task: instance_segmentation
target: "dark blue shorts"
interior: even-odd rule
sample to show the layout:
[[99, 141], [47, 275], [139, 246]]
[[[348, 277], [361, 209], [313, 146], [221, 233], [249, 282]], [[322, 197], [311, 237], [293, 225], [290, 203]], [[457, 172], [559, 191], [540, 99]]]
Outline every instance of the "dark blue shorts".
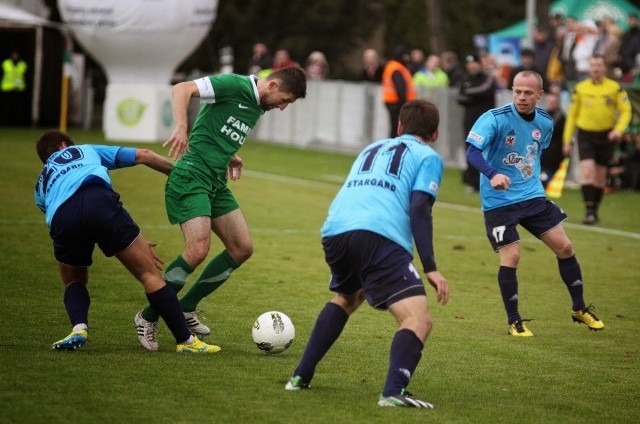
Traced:
[[96, 242], [106, 257], [110, 257], [122, 251], [132, 244], [140, 233], [140, 229], [122, 205], [119, 194], [102, 184], [90, 184], [81, 187], [77, 192], [58, 208], [52, 220], [50, 234], [53, 241], [55, 258], [61, 263], [72, 266], [90, 266], [92, 262], [92, 255]]
[[386, 309], [392, 304], [402, 299], [419, 295], [426, 295], [424, 285], [417, 270], [413, 265], [411, 254], [394, 242], [373, 232], [358, 230], [323, 238], [322, 242], [326, 261], [331, 270], [330, 290], [341, 294], [350, 295], [355, 293], [362, 287], [367, 302], [372, 306], [378, 309]]
[[516, 228], [519, 224], [533, 235], [538, 238], [551, 229], [563, 222], [567, 217], [564, 211], [551, 201], [545, 198], [537, 198], [494, 209], [484, 212], [485, 223], [487, 236], [495, 252], [502, 247], [513, 243], [519, 241], [519, 235]]

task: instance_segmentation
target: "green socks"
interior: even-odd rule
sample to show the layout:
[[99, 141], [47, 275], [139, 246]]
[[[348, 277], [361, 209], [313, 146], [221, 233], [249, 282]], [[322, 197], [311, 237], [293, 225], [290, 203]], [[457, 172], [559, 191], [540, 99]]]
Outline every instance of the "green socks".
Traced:
[[190, 290], [179, 300], [184, 312], [191, 312], [195, 310], [198, 303], [205, 297], [210, 294], [223, 284], [229, 277], [234, 270], [239, 267], [237, 263], [233, 260], [226, 249], [209, 262]]
[[[210, 261], [189, 291], [180, 300], [181, 307], [184, 312], [190, 312], [195, 311], [198, 303], [205, 297], [213, 292], [227, 280], [231, 274], [238, 266], [225, 249], [224, 251]], [[163, 277], [166, 283], [177, 293], [183, 288], [189, 275], [195, 270], [185, 262], [183, 258], [180, 254], [168, 267]], [[158, 321], [159, 317], [158, 313], [148, 305], [142, 312], [142, 317], [148, 321]]]

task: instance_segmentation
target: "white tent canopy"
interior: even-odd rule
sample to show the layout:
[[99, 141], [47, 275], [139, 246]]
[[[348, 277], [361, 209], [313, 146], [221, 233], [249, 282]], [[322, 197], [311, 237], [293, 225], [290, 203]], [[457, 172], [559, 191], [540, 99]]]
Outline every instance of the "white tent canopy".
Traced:
[[47, 20], [38, 16], [13, 6], [4, 3], [0, 3], [0, 24], [3, 26], [24, 26], [29, 27], [46, 25], [48, 22]]

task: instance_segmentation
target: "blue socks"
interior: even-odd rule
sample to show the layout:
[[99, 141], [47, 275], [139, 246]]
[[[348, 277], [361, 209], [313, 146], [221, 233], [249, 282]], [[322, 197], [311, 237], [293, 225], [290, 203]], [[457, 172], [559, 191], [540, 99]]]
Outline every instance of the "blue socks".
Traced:
[[498, 281], [500, 290], [507, 315], [508, 324], [512, 324], [521, 319], [518, 309], [518, 283], [516, 275], [516, 268], [513, 268], [504, 266], [500, 266], [498, 274]]
[[408, 329], [400, 329], [395, 335], [391, 345], [390, 354], [390, 363], [384, 388], [382, 393], [384, 397], [399, 395], [408, 385], [422, 356], [423, 344], [413, 331]]
[[152, 293], [147, 293], [146, 296], [150, 305], [162, 318], [173, 335], [177, 344], [189, 340], [191, 334], [186, 324], [184, 316], [175, 292], [170, 286], [166, 285], [164, 287]]
[[583, 286], [580, 266], [575, 256], [563, 259], [558, 259], [558, 264], [560, 275], [567, 287], [572, 299], [574, 311], [583, 310], [587, 308], [583, 296]]
[[71, 323], [74, 327], [79, 324], [88, 324], [88, 314], [90, 303], [90, 298], [87, 287], [81, 283], [75, 282], [65, 286], [64, 299], [64, 304]]
[[317, 365], [340, 335], [344, 328], [349, 317], [345, 310], [336, 303], [328, 302], [319, 314], [311, 334], [310, 338], [300, 362], [293, 374], [301, 377], [304, 383], [310, 383], [315, 371]]

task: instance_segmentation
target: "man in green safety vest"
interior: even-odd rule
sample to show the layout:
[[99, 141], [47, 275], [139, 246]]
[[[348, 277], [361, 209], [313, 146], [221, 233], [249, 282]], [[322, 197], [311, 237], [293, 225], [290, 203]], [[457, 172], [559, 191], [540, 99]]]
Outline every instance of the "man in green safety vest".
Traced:
[[2, 63], [2, 78], [0, 81], [0, 88], [2, 100], [2, 110], [0, 114], [0, 119], [3, 125], [24, 125], [28, 124], [25, 111], [27, 95], [25, 79], [25, 74], [28, 67], [25, 61], [20, 59], [20, 53], [15, 49], [11, 54], [10, 58], [5, 59]]

